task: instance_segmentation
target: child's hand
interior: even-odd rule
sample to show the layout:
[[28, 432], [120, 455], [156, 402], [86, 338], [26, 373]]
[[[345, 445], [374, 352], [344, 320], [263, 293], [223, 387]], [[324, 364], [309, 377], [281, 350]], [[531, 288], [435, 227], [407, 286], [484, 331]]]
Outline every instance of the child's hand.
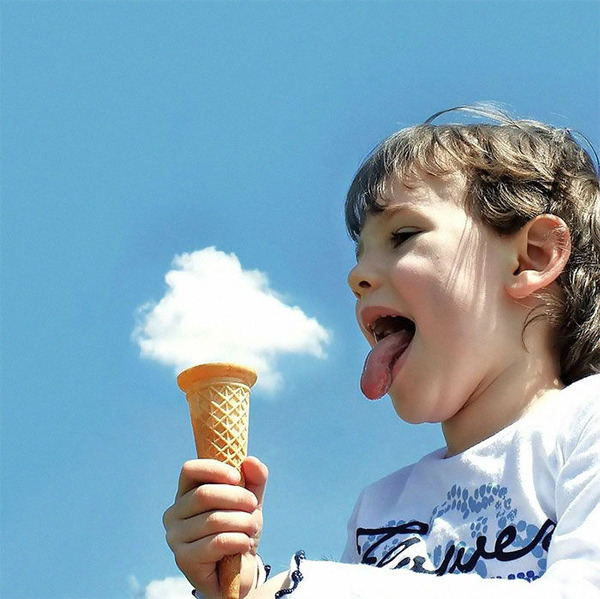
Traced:
[[177, 565], [193, 586], [208, 598], [220, 598], [216, 566], [217, 562], [226, 555], [242, 554], [242, 569], [240, 585], [241, 597], [245, 596], [253, 587], [257, 571], [255, 554], [262, 529], [262, 501], [268, 475], [267, 467], [257, 459], [250, 457], [243, 462], [242, 469], [245, 479], [245, 488], [236, 486], [241, 477], [234, 468], [214, 460], [192, 460], [185, 463], [181, 472], [175, 503], [166, 511], [163, 517], [167, 542], [174, 553]]
[[284, 588], [288, 579], [288, 572], [286, 571], [272, 577], [263, 585], [254, 590], [246, 599], [271, 599], [275, 596], [276, 592]]

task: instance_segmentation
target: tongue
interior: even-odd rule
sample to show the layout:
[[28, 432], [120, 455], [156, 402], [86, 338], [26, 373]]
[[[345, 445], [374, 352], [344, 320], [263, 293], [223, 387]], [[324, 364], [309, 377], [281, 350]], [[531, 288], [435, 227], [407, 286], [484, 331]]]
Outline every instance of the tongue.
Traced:
[[365, 363], [361, 379], [361, 389], [365, 396], [370, 399], [378, 399], [386, 394], [392, 382], [392, 370], [395, 362], [405, 350], [412, 338], [412, 334], [405, 330], [390, 334], [376, 344], [367, 357]]

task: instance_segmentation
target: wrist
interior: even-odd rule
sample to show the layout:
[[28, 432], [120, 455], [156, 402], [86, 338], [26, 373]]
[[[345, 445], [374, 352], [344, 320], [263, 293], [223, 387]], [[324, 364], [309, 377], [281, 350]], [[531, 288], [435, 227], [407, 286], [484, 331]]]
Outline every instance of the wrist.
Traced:
[[261, 586], [265, 583], [268, 578], [271, 568], [269, 565], [265, 565], [260, 556], [261, 555], [256, 554], [256, 581], [252, 588], [256, 588]]
[[[264, 584], [268, 578], [271, 568], [269, 565], [265, 565], [258, 553], [253, 556], [255, 559], [255, 566], [253, 570], [253, 579], [251, 584], [244, 596], [246, 596], [254, 590]], [[210, 597], [202, 593], [196, 589], [192, 589], [192, 596], [196, 599], [221, 599], [221, 597]]]
[[269, 565], [265, 565], [261, 558], [257, 553], [253, 555], [255, 562], [253, 572], [253, 579], [250, 586], [244, 595], [246, 597], [253, 591], [265, 583], [269, 575], [270, 569], [271, 569]]

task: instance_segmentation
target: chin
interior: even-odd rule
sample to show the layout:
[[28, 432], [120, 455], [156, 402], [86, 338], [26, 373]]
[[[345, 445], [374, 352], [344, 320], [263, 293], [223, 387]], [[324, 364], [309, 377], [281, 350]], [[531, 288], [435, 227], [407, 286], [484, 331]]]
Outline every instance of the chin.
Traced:
[[420, 423], [430, 422], [420, 410], [414, 408], [417, 406], [406, 406], [406, 404], [402, 402], [397, 402], [392, 396], [392, 401], [394, 409], [399, 418], [405, 422], [411, 424], [422, 424]]
[[409, 397], [405, 394], [401, 394], [394, 390], [390, 389], [389, 395], [396, 413], [404, 422], [411, 424], [436, 423], [442, 422], [446, 417], [444, 406], [436, 402], [435, 398], [413, 395]]

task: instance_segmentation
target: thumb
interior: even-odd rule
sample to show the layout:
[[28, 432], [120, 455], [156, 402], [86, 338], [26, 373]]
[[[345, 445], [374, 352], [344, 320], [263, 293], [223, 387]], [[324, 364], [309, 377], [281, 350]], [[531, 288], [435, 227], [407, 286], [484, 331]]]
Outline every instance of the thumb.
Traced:
[[245, 481], [245, 487], [255, 495], [258, 501], [259, 510], [262, 506], [264, 494], [268, 477], [268, 470], [266, 465], [261, 462], [258, 458], [250, 456], [244, 460], [242, 467], [242, 471]]

